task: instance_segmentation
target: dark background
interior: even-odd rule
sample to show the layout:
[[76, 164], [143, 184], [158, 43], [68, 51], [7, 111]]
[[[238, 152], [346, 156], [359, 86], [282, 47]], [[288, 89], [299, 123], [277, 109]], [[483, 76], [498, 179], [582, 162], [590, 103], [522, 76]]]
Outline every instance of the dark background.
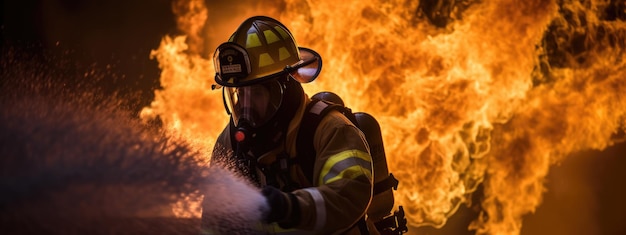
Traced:
[[[87, 83], [96, 83], [109, 94], [117, 94], [130, 99], [131, 108], [137, 111], [148, 105], [153, 98], [153, 90], [159, 88], [159, 68], [156, 60], [150, 58], [150, 51], [158, 48], [161, 39], [166, 35], [177, 35], [176, 24], [170, 0], [131, 1], [119, 0], [13, 0], [2, 2], [1, 35], [3, 55], [7, 56], [8, 50], [14, 50], [45, 63], [60, 63], [56, 67], [68, 63], [72, 64], [72, 71], [65, 72], [78, 74], [64, 74], [57, 79], [74, 80], [66, 82]], [[86, 72], [90, 72], [97, 76], [80, 76]], [[99, 81], [83, 81], [88, 79]]]
[[[68, 58], [78, 66], [86, 69], [93, 68], [108, 74], [100, 84], [110, 91], [125, 94], [140, 94], [131, 102], [132, 108], [139, 110], [153, 99], [153, 90], [159, 88], [159, 71], [157, 62], [149, 57], [150, 51], [157, 48], [163, 36], [178, 34], [170, 0], [129, 1], [125, 0], [15, 0], [2, 2], [1, 40], [3, 57], [7, 55], [8, 48], [18, 48], [26, 53], [47, 54]], [[626, 144], [620, 144], [601, 151], [590, 151], [574, 154], [566, 159], [562, 164], [552, 167], [546, 183], [547, 191], [542, 204], [535, 213], [526, 216], [523, 225], [522, 234], [626, 234], [626, 203], [624, 199], [626, 172]], [[427, 227], [411, 229], [411, 234], [474, 234], [467, 231], [467, 224], [476, 217], [476, 213], [473, 209], [462, 206], [443, 228], [437, 229]]]

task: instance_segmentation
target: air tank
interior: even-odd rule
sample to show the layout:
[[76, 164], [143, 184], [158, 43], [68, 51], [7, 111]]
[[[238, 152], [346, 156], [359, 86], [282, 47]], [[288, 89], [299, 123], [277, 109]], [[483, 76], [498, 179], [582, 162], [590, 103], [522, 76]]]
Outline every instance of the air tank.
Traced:
[[376, 222], [380, 220], [391, 213], [394, 203], [393, 189], [390, 187], [380, 191], [380, 183], [384, 181], [390, 176], [386, 159], [381, 130], [380, 125], [373, 116], [363, 112], [358, 112], [354, 114], [359, 127], [364, 134], [369, 145], [373, 163], [374, 180], [374, 184], [379, 186], [374, 188], [374, 194], [369, 208], [367, 212], [369, 218]]
[[319, 92], [312, 96], [313, 99], [316, 99], [334, 103], [342, 106], [345, 106], [343, 100], [336, 94], [332, 92], [324, 91], [326, 92]]

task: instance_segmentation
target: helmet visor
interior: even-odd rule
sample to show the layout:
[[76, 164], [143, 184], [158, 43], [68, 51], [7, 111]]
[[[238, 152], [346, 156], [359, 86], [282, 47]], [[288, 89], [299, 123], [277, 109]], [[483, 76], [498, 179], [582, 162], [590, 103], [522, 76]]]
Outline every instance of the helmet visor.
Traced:
[[243, 120], [253, 127], [258, 127], [263, 125], [269, 121], [275, 114], [281, 105], [283, 93], [282, 87], [278, 81], [274, 80], [268, 82], [246, 86], [238, 87], [224, 87], [224, 97], [227, 107], [231, 113], [235, 126], [239, 126]]

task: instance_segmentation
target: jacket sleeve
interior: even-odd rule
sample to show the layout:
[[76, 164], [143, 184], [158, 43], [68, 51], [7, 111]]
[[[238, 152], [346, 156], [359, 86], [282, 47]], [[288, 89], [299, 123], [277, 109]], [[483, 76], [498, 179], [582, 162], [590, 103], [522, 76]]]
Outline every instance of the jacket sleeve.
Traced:
[[337, 112], [332, 112], [325, 116], [316, 131], [314, 139], [314, 147], [317, 153], [314, 169], [314, 187], [300, 189], [293, 192], [298, 199], [302, 211], [299, 229], [313, 230], [321, 234], [330, 234], [348, 229], [364, 215], [372, 197], [372, 160], [363, 133], [342, 115]]

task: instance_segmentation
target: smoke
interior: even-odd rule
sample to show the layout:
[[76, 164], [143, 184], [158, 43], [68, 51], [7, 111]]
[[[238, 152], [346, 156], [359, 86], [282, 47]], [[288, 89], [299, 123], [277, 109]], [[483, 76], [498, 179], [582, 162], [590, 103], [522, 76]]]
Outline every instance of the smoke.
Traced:
[[[209, 167], [207, 163], [208, 156], [182, 140], [162, 133], [157, 126], [144, 123], [129, 109], [124, 96], [99, 89], [98, 84], [111, 77], [95, 66], [84, 72], [75, 66], [78, 62], [48, 55], [39, 55], [12, 48], [2, 48], [6, 53], [0, 59], [0, 147], [0, 234], [30, 234], [34, 233], [61, 234], [198, 234], [200, 230], [200, 219], [188, 216], [199, 214], [202, 195], [208, 195], [205, 201], [210, 217], [204, 221], [221, 232], [236, 233], [257, 224], [266, 205], [258, 190], [246, 184], [219, 167]], [[188, 215], [183, 219], [177, 215]]]
[[269, 207], [265, 198], [260, 194], [259, 189], [255, 187], [242, 177], [229, 170], [220, 166], [220, 167], [211, 167], [212, 179], [206, 186], [208, 190], [204, 195], [202, 218], [203, 227], [214, 233], [221, 234], [261, 234], [260, 229], [262, 225], [261, 221], [263, 214], [268, 213]]

